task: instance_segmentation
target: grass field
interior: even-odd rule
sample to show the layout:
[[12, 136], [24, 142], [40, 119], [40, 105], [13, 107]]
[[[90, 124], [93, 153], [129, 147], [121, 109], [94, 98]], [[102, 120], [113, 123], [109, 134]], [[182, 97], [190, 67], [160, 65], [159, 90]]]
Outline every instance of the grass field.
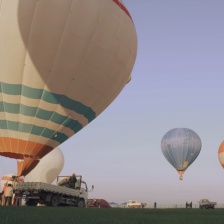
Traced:
[[73, 207], [0, 207], [0, 223], [3, 224], [46, 224], [65, 224], [69, 223], [82, 224], [130, 224], [179, 224], [224, 224], [224, 209], [205, 210], [197, 209], [133, 209], [115, 208], [111, 209], [95, 208], [85, 208], [81, 209]]

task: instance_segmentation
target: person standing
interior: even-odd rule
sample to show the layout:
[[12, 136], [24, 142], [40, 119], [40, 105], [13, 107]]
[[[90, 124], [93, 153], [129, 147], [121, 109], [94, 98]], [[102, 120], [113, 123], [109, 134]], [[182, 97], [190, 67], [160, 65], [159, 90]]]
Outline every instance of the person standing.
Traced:
[[8, 182], [7, 186], [4, 192], [5, 204], [5, 206], [11, 206], [12, 204], [13, 189], [12, 183], [10, 182]]
[[2, 192], [2, 200], [1, 205], [4, 206], [5, 204], [5, 192], [7, 185], [7, 181], [4, 185]]
[[1, 191], [0, 196], [0, 205], [2, 205], [2, 195], [3, 195]]
[[69, 187], [75, 189], [75, 185], [77, 181], [76, 176], [76, 175], [74, 172], [71, 177], [69, 179]]
[[154, 203], [154, 208], [158, 207], [157, 206], [157, 203], [155, 201]]
[[[18, 183], [23, 183], [24, 181], [25, 180], [21, 177], [15, 176], [12, 177], [12, 183], [13, 181], [12, 185], [13, 189], [17, 184]], [[22, 198], [15, 198], [15, 193], [13, 192], [12, 200], [11, 204], [13, 205], [20, 206], [22, 205]]]

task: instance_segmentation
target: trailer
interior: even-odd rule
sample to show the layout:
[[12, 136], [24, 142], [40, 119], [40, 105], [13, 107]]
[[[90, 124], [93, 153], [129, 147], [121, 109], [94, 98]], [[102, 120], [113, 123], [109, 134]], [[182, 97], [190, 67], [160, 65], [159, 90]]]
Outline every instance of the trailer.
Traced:
[[[17, 183], [14, 187], [14, 196], [15, 204], [23, 199], [25, 200], [27, 206], [36, 206], [39, 202], [39, 204], [43, 204], [49, 206], [58, 206], [67, 205], [79, 207], [81, 208], [86, 206], [88, 198], [88, 188], [86, 182], [82, 180], [82, 176], [76, 176], [77, 181], [74, 188], [70, 188], [65, 185], [62, 186], [40, 182], [31, 182]], [[61, 178], [66, 178], [65, 176], [61, 176], [57, 178], [57, 184]], [[93, 191], [93, 185], [92, 188]]]

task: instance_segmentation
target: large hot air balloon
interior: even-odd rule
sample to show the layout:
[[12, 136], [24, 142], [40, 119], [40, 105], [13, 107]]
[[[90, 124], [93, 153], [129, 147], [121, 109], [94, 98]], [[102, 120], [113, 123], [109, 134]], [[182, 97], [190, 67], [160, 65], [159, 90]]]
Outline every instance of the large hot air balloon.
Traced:
[[64, 165], [64, 157], [60, 149], [57, 146], [57, 148], [53, 150], [41, 159], [39, 163], [37, 165], [29, 174], [25, 176], [25, 181], [28, 182], [38, 182], [51, 183], [55, 180], [62, 170]]
[[161, 142], [161, 146], [162, 152], [170, 164], [177, 170], [180, 175], [180, 180], [184, 179], [183, 178], [183, 175], [186, 169], [192, 164], [199, 154], [201, 149], [201, 142], [200, 138], [195, 132], [190, 129], [186, 128], [176, 128], [167, 132], [163, 137]]
[[18, 175], [26, 175], [36, 166], [40, 159], [80, 130], [98, 116], [117, 96], [131, 78], [131, 73], [136, 58], [137, 48], [137, 34], [131, 17], [122, 0], [0, 0], [0, 22], [1, 26], [0, 33], [0, 155], [21, 160], [18, 170]]
[[224, 141], [222, 141], [222, 143], [220, 145], [218, 152], [218, 158], [220, 163], [223, 168], [224, 168]]

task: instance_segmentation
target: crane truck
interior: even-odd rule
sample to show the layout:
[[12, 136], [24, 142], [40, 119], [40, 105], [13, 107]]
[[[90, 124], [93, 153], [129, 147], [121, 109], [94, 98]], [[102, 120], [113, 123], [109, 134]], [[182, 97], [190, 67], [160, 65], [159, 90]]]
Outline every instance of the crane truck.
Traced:
[[[63, 186], [51, 184], [40, 182], [31, 182], [17, 183], [14, 187], [13, 192], [14, 190], [14, 200], [17, 201], [24, 199], [27, 206], [35, 206], [39, 203], [40, 204], [44, 204], [48, 206], [52, 206], [69, 205], [79, 207], [81, 208], [86, 206], [88, 198], [88, 188], [86, 182], [82, 180], [82, 176], [76, 176], [77, 181], [75, 184], [75, 188], [70, 188], [64, 184]], [[61, 178], [65, 179], [65, 176], [59, 176], [57, 179], [57, 184]], [[94, 186], [92, 186], [93, 191]]]

